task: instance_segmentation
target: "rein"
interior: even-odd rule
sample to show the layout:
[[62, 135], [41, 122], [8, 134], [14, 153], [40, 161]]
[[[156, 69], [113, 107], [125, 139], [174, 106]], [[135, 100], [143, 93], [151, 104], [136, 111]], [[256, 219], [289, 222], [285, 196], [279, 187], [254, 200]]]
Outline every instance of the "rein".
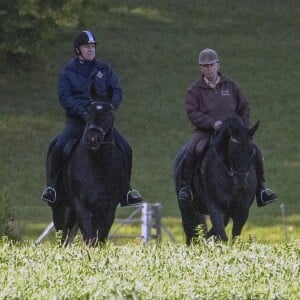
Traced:
[[217, 158], [221, 163], [225, 169], [227, 173], [230, 176], [228, 177], [233, 177], [235, 173], [235, 172], [231, 167], [229, 168], [226, 166], [224, 162], [220, 157], [216, 150], [215, 144], [213, 144], [213, 149], [215, 154]]

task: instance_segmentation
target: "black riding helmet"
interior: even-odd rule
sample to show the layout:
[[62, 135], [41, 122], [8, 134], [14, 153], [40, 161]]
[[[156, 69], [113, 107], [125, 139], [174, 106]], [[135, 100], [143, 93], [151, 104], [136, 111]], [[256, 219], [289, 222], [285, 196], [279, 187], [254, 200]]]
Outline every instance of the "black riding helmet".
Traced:
[[80, 53], [79, 47], [82, 45], [89, 44], [95, 44], [96, 46], [96, 41], [93, 34], [89, 31], [87, 30], [85, 30], [77, 34], [74, 40], [74, 50], [76, 55], [79, 55]]

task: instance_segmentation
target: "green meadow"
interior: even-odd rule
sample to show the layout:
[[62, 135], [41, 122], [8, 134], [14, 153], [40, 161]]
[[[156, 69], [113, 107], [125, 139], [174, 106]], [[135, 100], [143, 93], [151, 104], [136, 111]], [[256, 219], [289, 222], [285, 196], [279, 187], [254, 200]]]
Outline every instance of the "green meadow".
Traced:
[[[186, 87], [199, 76], [197, 63], [199, 51], [207, 46], [219, 52], [222, 72], [238, 82], [251, 103], [253, 123], [259, 119], [261, 123], [255, 137], [265, 156], [267, 183], [278, 195], [278, 201], [264, 208], [252, 207], [248, 221], [241, 236], [246, 240], [251, 236], [268, 243], [285, 241], [287, 239], [300, 240], [300, 153], [299, 148], [300, 132], [298, 124], [299, 116], [300, 4], [297, 0], [235, 1], [158, 0], [150, 1], [135, 0], [123, 1], [106, 1], [92, 2], [82, 8], [82, 22], [77, 30], [60, 30], [54, 42], [50, 43], [45, 51], [46, 61], [40, 63], [32, 70], [24, 70], [1, 61], [0, 88], [1, 92], [0, 111], [0, 134], [1, 148], [0, 188], [1, 202], [11, 201], [14, 215], [12, 225], [20, 233], [22, 240], [35, 240], [51, 220], [50, 208], [39, 199], [45, 184], [45, 159], [48, 143], [64, 126], [64, 110], [60, 107], [56, 94], [57, 75], [63, 66], [73, 55], [73, 39], [78, 30], [89, 29], [94, 32], [97, 39], [97, 56], [112, 65], [119, 75], [124, 93], [124, 100], [116, 115], [116, 125], [126, 137], [132, 146], [134, 155], [132, 181], [132, 186], [140, 191], [146, 202], [160, 202], [163, 207], [163, 222], [180, 244], [184, 241], [172, 178], [174, 157], [181, 146], [191, 137], [192, 129], [183, 110]], [[118, 214], [125, 214], [126, 210], [118, 209]], [[283, 219], [281, 206], [286, 211]]]
[[74, 247], [62, 248], [46, 242], [38, 246], [25, 242], [14, 244], [2, 239], [0, 243], [0, 285], [0, 299], [108, 299], [112, 300], [163, 299], [186, 299], [209, 300], [220, 299], [237, 300], [262, 299], [272, 300], [283, 299], [299, 299], [300, 295], [299, 286], [300, 273], [299, 264], [299, 243], [294, 242], [269, 245], [249, 241], [232, 245], [201, 241], [201, 243], [190, 247], [180, 244], [171, 243], [166, 245], [151, 244], [146, 247], [137, 242], [121, 246], [109, 243], [103, 248], [85, 248], [80, 241], [75, 241]]

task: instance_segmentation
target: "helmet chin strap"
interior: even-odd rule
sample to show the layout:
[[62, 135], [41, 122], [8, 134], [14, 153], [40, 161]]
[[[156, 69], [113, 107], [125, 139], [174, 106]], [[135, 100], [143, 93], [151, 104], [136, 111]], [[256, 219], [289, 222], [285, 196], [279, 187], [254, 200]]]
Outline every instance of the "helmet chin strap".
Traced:
[[75, 51], [77, 56], [81, 55], [81, 52], [79, 48], [75, 48]]
[[95, 56], [92, 60], [88, 60], [84, 58], [81, 54], [79, 54], [77, 55], [80, 61], [85, 62], [90, 62], [94, 60], [95, 58]]
[[[80, 48], [75, 48], [75, 52], [78, 58], [79, 56], [80, 60], [85, 61], [87, 60], [82, 56], [81, 50], [80, 52]], [[95, 57], [94, 58], [95, 60]]]

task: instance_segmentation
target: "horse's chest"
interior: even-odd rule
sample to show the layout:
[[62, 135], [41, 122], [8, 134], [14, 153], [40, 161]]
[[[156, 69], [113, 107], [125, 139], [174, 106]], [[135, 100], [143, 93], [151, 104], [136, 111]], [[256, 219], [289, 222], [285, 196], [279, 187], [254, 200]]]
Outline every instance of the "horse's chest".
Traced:
[[112, 183], [118, 181], [121, 177], [120, 168], [118, 169], [115, 164], [113, 160], [93, 160], [83, 156], [80, 161], [81, 162], [71, 165], [68, 171], [68, 175], [72, 178], [74, 183], [79, 185], [86, 186], [95, 188], [103, 186], [107, 186], [108, 184], [112, 185]]
[[121, 175], [119, 171], [115, 168], [110, 167], [106, 166], [98, 166], [93, 165], [86, 174], [81, 180], [93, 182], [93, 184], [97, 186], [100, 185], [105, 185], [105, 186], [109, 185], [113, 185], [114, 182], [118, 182], [121, 177]]

